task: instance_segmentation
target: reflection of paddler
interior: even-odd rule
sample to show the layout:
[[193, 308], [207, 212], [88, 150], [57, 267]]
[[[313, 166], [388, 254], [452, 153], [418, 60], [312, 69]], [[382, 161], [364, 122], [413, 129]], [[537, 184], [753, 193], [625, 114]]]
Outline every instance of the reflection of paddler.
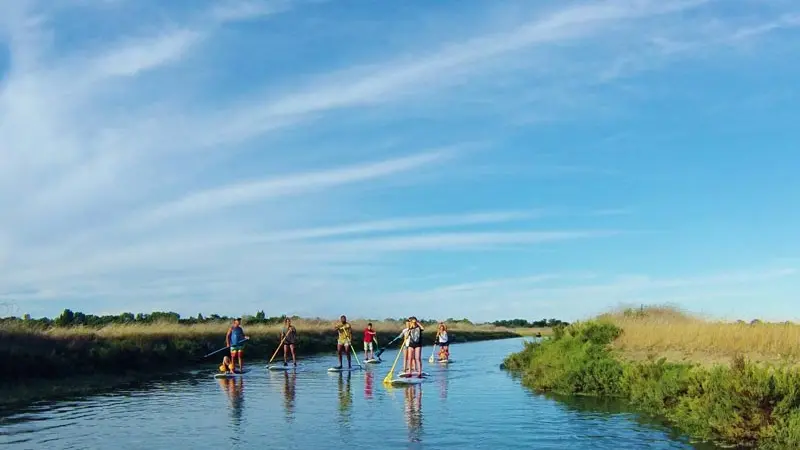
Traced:
[[365, 394], [365, 398], [369, 399], [373, 398], [373, 383], [374, 375], [372, 371], [367, 371], [365, 374], [365, 388], [364, 392]]
[[409, 430], [409, 439], [413, 442], [420, 442], [420, 437], [422, 424], [421, 403], [422, 389], [417, 386], [412, 385], [404, 389], [405, 409], [405, 414], [407, 423]]
[[295, 401], [296, 387], [296, 373], [287, 371], [283, 373], [285, 377], [284, 390], [284, 404], [286, 411], [287, 415], [292, 416], [294, 412]]
[[347, 372], [345, 373], [340, 373], [338, 383], [339, 405], [340, 411], [344, 413], [350, 410], [352, 406], [352, 397], [350, 381], [351, 373]]
[[233, 419], [237, 421], [241, 419], [244, 396], [243, 398], [243, 386], [244, 380], [240, 377], [235, 378], [222, 378], [218, 379], [221, 387], [228, 397]]

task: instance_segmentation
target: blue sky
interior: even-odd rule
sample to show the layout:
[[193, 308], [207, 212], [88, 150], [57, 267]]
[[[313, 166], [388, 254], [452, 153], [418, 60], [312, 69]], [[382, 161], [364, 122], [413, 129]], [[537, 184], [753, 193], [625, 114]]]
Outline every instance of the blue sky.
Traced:
[[800, 256], [799, 105], [800, 4], [790, 0], [572, 1], [191, 1], [75, 0], [69, 2], [0, 0], [0, 314], [56, 315], [66, 307], [96, 314], [172, 310], [184, 314], [242, 314], [264, 309], [269, 314], [384, 318], [392, 316], [581, 319], [624, 304], [667, 303], [723, 319], [797, 320]]

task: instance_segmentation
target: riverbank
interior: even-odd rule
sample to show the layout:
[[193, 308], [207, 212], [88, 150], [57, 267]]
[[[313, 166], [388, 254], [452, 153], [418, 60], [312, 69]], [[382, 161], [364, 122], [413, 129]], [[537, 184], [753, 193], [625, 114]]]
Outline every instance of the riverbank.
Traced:
[[[522, 351], [511, 355], [504, 362], [505, 367], [521, 376], [525, 385], [538, 391], [572, 395], [590, 395], [622, 398], [645, 412], [663, 417], [680, 431], [698, 440], [743, 447], [774, 448], [800, 448], [800, 372], [789, 358], [767, 353], [768, 358], [752, 361], [736, 351], [745, 339], [772, 333], [756, 330], [744, 335], [730, 335], [722, 323], [707, 323], [678, 314], [670, 319], [664, 310], [642, 310], [634, 314], [608, 314], [594, 320], [555, 330], [552, 339], [526, 344]], [[797, 343], [785, 342], [778, 346], [765, 339], [751, 348], [763, 355], [768, 350], [785, 352]], [[704, 350], [719, 360], [730, 354], [727, 364], [713, 363], [711, 359], [693, 360], [689, 359], [701, 345], [709, 345]], [[680, 325], [692, 323], [694, 340], [671, 336]], [[681, 352], [681, 360], [671, 361], [659, 355], [659, 351]], [[729, 324], [731, 330], [742, 329], [740, 324]], [[783, 360], [783, 365], [769, 364], [775, 360]], [[647, 351], [642, 359], [641, 350]]]
[[[158, 323], [146, 325], [114, 325], [101, 328], [73, 327], [53, 328], [42, 330], [23, 327], [0, 327], [0, 392], [4, 392], [0, 403], [10, 401], [13, 396], [17, 402], [46, 397], [49, 391], [72, 392], [71, 386], [90, 386], [103, 385], [110, 381], [142, 378], [144, 373], [160, 374], [210, 363], [219, 363], [226, 352], [220, 352], [207, 358], [203, 356], [224, 346], [228, 325], [223, 323], [188, 325]], [[298, 330], [297, 357], [325, 352], [334, 352], [336, 347], [336, 334], [329, 322], [299, 320], [294, 323]], [[244, 329], [250, 339], [245, 348], [245, 363], [263, 365], [269, 360], [279, 343], [280, 325], [264, 325], [248, 326], [244, 324]], [[500, 327], [454, 324], [449, 329], [450, 338], [453, 343], [520, 337], [517, 333]], [[386, 344], [400, 332], [402, 324], [394, 322], [373, 322], [378, 334], [378, 344]], [[354, 347], [362, 358], [361, 330], [366, 326], [365, 322], [353, 321]], [[429, 327], [422, 338], [428, 343], [433, 342], [436, 327]], [[281, 351], [275, 360], [283, 360]]]

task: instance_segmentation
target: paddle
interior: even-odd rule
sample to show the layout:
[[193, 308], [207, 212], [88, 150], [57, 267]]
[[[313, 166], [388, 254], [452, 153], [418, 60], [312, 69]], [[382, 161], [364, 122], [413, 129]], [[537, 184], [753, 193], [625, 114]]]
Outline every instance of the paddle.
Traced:
[[[373, 336], [373, 342], [375, 349], [376, 349], [380, 352], [380, 349], [378, 345], [377, 336]], [[380, 354], [381, 353], [376, 354], [374, 348], [373, 350], [373, 359], [377, 359], [380, 360]]]
[[278, 346], [270, 359], [268, 363], [268, 365], [271, 364], [281, 347], [286, 337], [286, 335], [284, 335], [281, 339], [278, 345]]
[[380, 359], [380, 357], [386, 349], [387, 348], [393, 343], [397, 340], [404, 336], [403, 335], [402, 333], [396, 337], [389, 342], [384, 348], [380, 349], [376, 355], [375, 354], [376, 358]]
[[438, 344], [439, 343], [435, 342], [432, 348], [432, 352], [428, 360], [429, 363], [433, 363], [434, 362], [434, 358], [435, 350]]
[[399, 360], [400, 355], [404, 354], [403, 353], [402, 348], [402, 344], [401, 347], [398, 351], [398, 353], [389, 372], [383, 380], [384, 385], [385, 384], [390, 384], [393, 378], [394, 371], [398, 360]]
[[240, 345], [240, 344], [245, 342], [249, 340], [249, 338], [247, 338], [243, 340], [236, 344], [229, 345], [220, 349], [210, 353], [202, 357], [205, 358], [230, 348], [231, 347], [236, 345]]
[[351, 342], [351, 345], [349, 345], [350, 349], [355, 357], [356, 361], [358, 366], [363, 369], [364, 368], [361, 363], [357, 355], [357, 353], [354, 349]]

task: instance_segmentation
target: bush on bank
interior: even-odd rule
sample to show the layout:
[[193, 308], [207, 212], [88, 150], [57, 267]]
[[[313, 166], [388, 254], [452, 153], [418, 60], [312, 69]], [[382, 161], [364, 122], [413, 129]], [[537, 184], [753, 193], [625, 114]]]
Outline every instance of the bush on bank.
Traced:
[[506, 368], [521, 375], [524, 384], [538, 391], [549, 391], [563, 394], [619, 397], [650, 413], [662, 415], [682, 431], [695, 438], [727, 445], [767, 448], [800, 448], [800, 373], [797, 369], [760, 367], [739, 357], [729, 366], [718, 366], [708, 369], [696, 365], [669, 363], [664, 359], [633, 362], [624, 361], [609, 345], [624, 331], [615, 325], [603, 322], [591, 321], [558, 329], [551, 340], [526, 344], [522, 351], [511, 355], [503, 362]]

